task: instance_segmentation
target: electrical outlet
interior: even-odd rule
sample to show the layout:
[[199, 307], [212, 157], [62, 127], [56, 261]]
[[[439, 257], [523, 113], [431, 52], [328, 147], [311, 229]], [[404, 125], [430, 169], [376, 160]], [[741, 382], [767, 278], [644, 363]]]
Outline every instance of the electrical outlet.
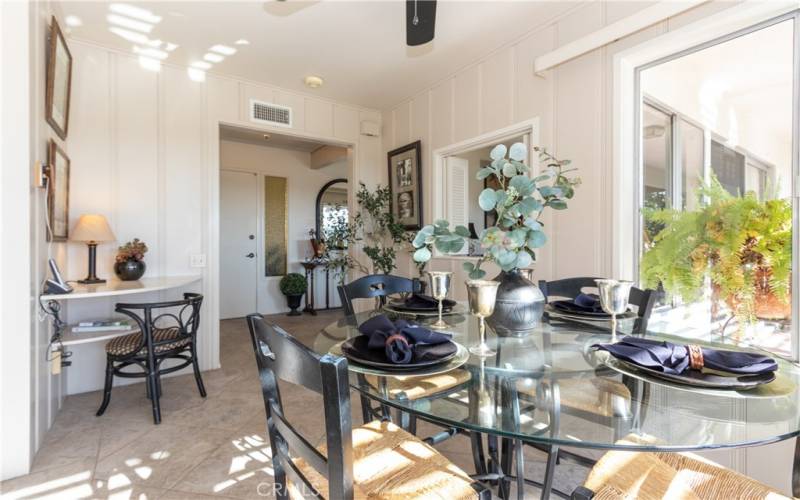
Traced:
[[43, 188], [47, 187], [46, 186], [49, 168], [47, 166], [42, 164], [38, 159], [34, 164], [33, 171], [33, 183], [34, 187]]
[[196, 268], [202, 268], [206, 267], [206, 254], [190, 254], [190, 266]]

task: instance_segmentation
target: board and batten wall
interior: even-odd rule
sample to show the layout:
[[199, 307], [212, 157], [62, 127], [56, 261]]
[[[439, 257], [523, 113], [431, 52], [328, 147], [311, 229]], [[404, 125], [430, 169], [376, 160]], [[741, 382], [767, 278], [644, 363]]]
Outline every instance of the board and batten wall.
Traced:
[[[422, 140], [425, 213], [423, 222], [430, 223], [434, 197], [443, 195], [433, 189], [432, 151], [537, 117], [540, 121], [540, 143], [558, 157], [571, 159], [582, 182], [567, 210], [553, 213], [545, 229], [550, 240], [540, 253], [535, 274], [536, 280], [576, 276], [610, 275], [612, 269], [611, 232], [613, 183], [612, 174], [612, 125], [613, 56], [617, 53], [659, 35], [735, 6], [738, 2], [709, 2], [562, 64], [537, 77], [532, 70], [535, 58], [649, 6], [656, 2], [590, 2], [569, 11], [555, 20], [531, 24], [531, 32], [384, 112], [384, 153], [415, 140]], [[789, 493], [790, 486], [793, 440], [768, 446], [734, 451], [718, 451], [708, 454], [711, 458]], [[431, 269], [455, 271], [454, 283], [463, 283], [465, 276], [459, 258], [433, 258]], [[417, 273], [408, 255], [402, 254], [397, 272], [410, 275]], [[463, 299], [464, 291], [457, 285], [454, 297]]]
[[[311, 251], [308, 231], [315, 227], [316, 197], [323, 185], [337, 178], [347, 178], [346, 162], [340, 162], [317, 169], [311, 169], [311, 153], [229, 140], [222, 140], [220, 154], [221, 169], [258, 174], [259, 192], [258, 231], [262, 231], [264, 221], [263, 188], [264, 175], [287, 178], [287, 201], [288, 205], [287, 220], [287, 272], [304, 273], [300, 261], [306, 258]], [[280, 276], [265, 276], [265, 263], [262, 252], [258, 252], [257, 305], [259, 314], [273, 314], [289, 311], [286, 300], [279, 288]], [[324, 271], [316, 269], [314, 295], [317, 308], [325, 308], [325, 286]], [[331, 307], [338, 307], [339, 301], [334, 284], [335, 280], [331, 276], [329, 292]], [[262, 234], [257, 239], [262, 242]]]

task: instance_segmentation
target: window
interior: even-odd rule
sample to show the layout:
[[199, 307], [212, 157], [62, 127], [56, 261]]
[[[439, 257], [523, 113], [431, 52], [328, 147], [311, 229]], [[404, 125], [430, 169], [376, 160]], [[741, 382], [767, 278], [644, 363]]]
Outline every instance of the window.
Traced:
[[639, 68], [640, 108], [640, 246], [639, 273], [642, 284], [659, 290], [659, 305], [652, 329], [691, 337], [722, 338], [759, 346], [787, 356], [793, 355], [792, 276], [793, 207], [792, 182], [797, 166], [793, 157], [797, 103], [793, 101], [798, 83], [792, 55], [800, 38], [794, 34], [795, 15], [785, 17]]

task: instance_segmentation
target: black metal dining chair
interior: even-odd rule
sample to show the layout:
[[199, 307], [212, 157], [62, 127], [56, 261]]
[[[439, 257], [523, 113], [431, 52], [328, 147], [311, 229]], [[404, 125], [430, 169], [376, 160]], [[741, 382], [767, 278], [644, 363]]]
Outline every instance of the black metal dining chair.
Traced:
[[413, 293], [422, 291], [422, 285], [420, 281], [393, 275], [378, 274], [374, 274], [359, 278], [347, 284], [338, 286], [337, 290], [346, 316], [353, 316], [355, 313], [353, 305], [353, 300], [358, 299], [363, 299], [378, 298], [381, 306], [385, 305], [387, 296], [400, 293]]
[[[490, 499], [490, 492], [430, 446], [386, 420], [375, 420], [352, 430], [347, 359], [327, 354], [320, 357], [279, 327], [267, 323], [260, 315], [252, 314], [247, 317], [262, 389], [275, 479], [275, 494], [280, 499], [302, 496], [318, 496], [336, 499], [351, 499], [356, 496], [368, 498], [412, 498], [416, 496]], [[316, 448], [291, 424], [281, 400], [278, 380], [302, 386], [322, 396], [326, 443]]]
[[[200, 320], [200, 311], [204, 296], [196, 293], [184, 293], [183, 300], [143, 304], [118, 303], [114, 310], [133, 319], [140, 332], [114, 338], [105, 345], [107, 359], [103, 400], [96, 414], [101, 417], [109, 405], [114, 376], [126, 378], [145, 378], [147, 395], [151, 401], [154, 423], [158, 425], [161, 421], [160, 401], [161, 391], [161, 375], [171, 373], [192, 365], [196, 383], [201, 396], [206, 398], [206, 394], [197, 359], [196, 338]], [[178, 365], [162, 369], [161, 364], [168, 359], [179, 359], [184, 361]], [[126, 368], [133, 365], [140, 367], [142, 371], [127, 371]]]
[[[548, 303], [551, 297], [560, 297], [570, 299], [574, 298], [588, 289], [597, 289], [596, 280], [601, 278], [589, 277], [577, 277], [550, 281], [540, 280], [538, 285]], [[632, 286], [629, 296], [629, 303], [636, 307], [637, 318], [633, 330], [640, 333], [645, 333], [656, 301], [656, 291], [649, 289], [640, 289]]]

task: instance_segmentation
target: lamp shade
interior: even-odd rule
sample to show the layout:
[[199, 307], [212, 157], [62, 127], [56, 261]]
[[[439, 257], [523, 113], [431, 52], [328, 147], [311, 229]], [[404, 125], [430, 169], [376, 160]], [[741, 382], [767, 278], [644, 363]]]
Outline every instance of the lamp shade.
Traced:
[[101, 215], [93, 214], [86, 214], [81, 216], [72, 231], [69, 239], [73, 241], [92, 242], [106, 242], [115, 241], [116, 239], [105, 217]]

